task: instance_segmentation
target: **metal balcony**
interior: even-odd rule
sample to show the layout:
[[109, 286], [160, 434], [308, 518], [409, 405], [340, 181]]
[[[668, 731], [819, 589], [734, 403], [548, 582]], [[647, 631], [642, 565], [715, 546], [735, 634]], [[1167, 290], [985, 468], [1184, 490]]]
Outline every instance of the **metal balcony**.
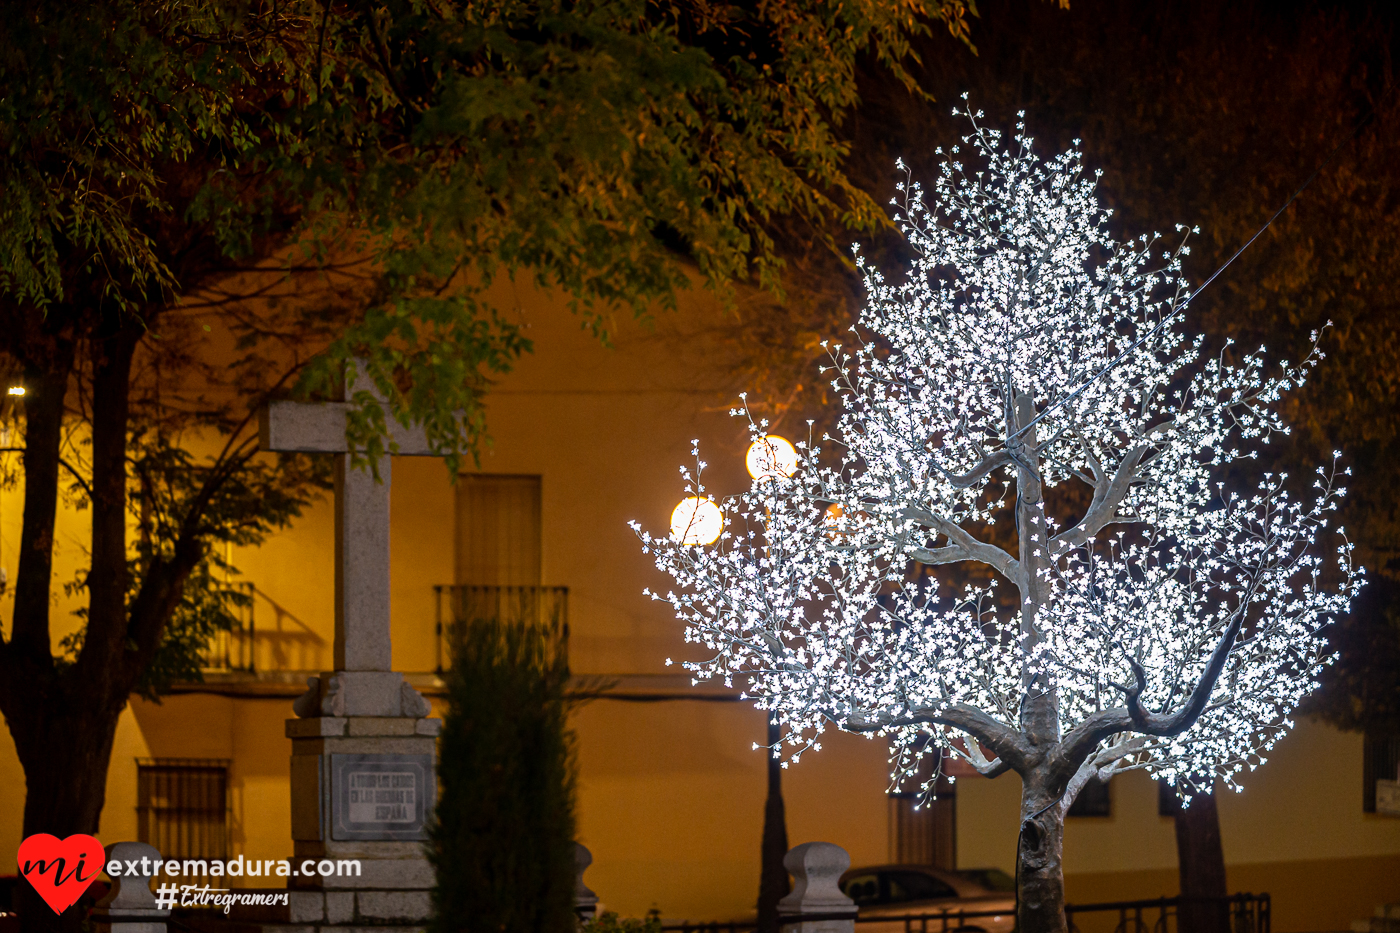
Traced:
[[497, 619], [507, 622], [538, 626], [558, 633], [566, 646], [568, 635], [568, 587], [452, 585], [434, 587], [436, 595], [437, 673], [442, 673], [450, 659], [449, 635], [451, 626], [458, 621]]

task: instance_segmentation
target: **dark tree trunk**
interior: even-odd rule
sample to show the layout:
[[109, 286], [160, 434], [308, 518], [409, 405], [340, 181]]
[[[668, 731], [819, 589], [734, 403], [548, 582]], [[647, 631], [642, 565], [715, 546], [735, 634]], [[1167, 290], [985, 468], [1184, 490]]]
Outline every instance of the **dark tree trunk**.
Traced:
[[[1043, 759], [1039, 765], [1022, 773], [1023, 791], [1017, 865], [1018, 933], [1066, 933], [1062, 861], [1063, 833], [1063, 808], [1060, 803], [1071, 775], [1056, 769], [1050, 759]], [[1048, 584], [1040, 569], [1045, 562], [1049, 532], [1036, 457], [1035, 403], [1029, 395], [1019, 393], [1015, 400], [1015, 430], [1024, 432], [1015, 448], [1018, 453], [1016, 516], [1019, 566], [1023, 577], [1017, 582], [1023, 599], [1020, 620], [1021, 647], [1027, 657], [1032, 657], [1043, 638], [1036, 624], [1037, 610], [1049, 602]], [[1019, 716], [1021, 732], [1032, 747], [1046, 754], [1060, 742], [1059, 706], [1055, 687], [1044, 670], [1037, 672], [1028, 664], [1021, 677], [1025, 697]]]
[[73, 356], [72, 344], [60, 343], [54, 349], [52, 371], [34, 370], [26, 372], [24, 447], [22, 462], [25, 477], [23, 519], [19, 547], [11, 638], [5, 652], [9, 664], [31, 671], [52, 669], [49, 622], [53, 548], [58, 497], [64, 403]]
[[[780, 760], [770, 754], [767, 764], [767, 795], [765, 803], [763, 833], [761, 847], [761, 871], [758, 901], [757, 933], [777, 933], [780, 929], [777, 903], [790, 892], [790, 878], [782, 862], [789, 848], [785, 822], [785, 809], [782, 793]], [[776, 719], [770, 717], [768, 724], [768, 745], [775, 746], [781, 738], [781, 729]]]
[[1017, 930], [1021, 933], [1065, 933], [1067, 926], [1064, 910], [1064, 889], [1062, 863], [1063, 835], [1063, 810], [1060, 801], [1064, 786], [1054, 786], [1048, 767], [1043, 766], [1023, 777], [1022, 820], [1017, 852], [1017, 885], [1018, 907]]
[[1183, 933], [1229, 933], [1228, 909], [1223, 900], [1227, 895], [1227, 883], [1216, 798], [1214, 794], [1203, 793], [1194, 795], [1187, 806], [1179, 806], [1174, 816], [1177, 844], [1182, 902], [1179, 913], [1179, 930]]
[[[75, 345], [61, 336], [32, 341], [28, 348], [38, 359], [26, 374], [24, 449], [25, 497], [11, 639], [0, 643], [0, 704], [27, 781], [22, 834], [48, 833], [58, 837], [97, 833], [115, 732], [138, 669], [132, 651], [149, 651], [150, 645], [133, 645], [127, 617], [126, 464], [130, 363], [139, 334], [116, 328], [111, 338], [94, 341], [91, 476], [92, 551], [88, 582], [89, 603], [83, 644], [76, 664], [58, 665], [52, 654], [50, 620], [53, 545], [58, 491], [66, 469], [61, 454], [65, 400], [75, 360]], [[15, 889], [22, 933], [79, 933], [89, 904], [80, 901], [59, 916], [25, 883]]]
[[[14, 685], [24, 691], [25, 714], [7, 717], [27, 783], [22, 834], [49, 833], [61, 839], [76, 833], [96, 834], [105, 798], [105, 787], [116, 726], [124, 703], [104, 702], [86, 689], [76, 689], [76, 679], [61, 674], [26, 679]], [[59, 916], [25, 883], [16, 887], [16, 907], [24, 933], [76, 933], [81, 929], [86, 905], [80, 901]]]

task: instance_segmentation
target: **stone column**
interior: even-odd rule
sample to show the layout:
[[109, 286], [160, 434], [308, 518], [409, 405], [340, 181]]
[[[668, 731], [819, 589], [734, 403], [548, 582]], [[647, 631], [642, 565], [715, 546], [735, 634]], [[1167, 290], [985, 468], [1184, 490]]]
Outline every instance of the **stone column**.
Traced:
[[854, 901], [845, 895], [838, 886], [840, 877], [850, 866], [850, 856], [839, 846], [824, 842], [809, 842], [791, 849], [784, 858], [784, 866], [795, 878], [793, 890], [778, 903], [778, 913], [785, 933], [854, 933], [857, 908]]

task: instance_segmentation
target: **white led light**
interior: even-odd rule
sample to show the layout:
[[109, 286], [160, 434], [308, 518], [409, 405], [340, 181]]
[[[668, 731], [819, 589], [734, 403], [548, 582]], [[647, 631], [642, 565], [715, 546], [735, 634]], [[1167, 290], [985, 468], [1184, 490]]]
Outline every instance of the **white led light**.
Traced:
[[[1021, 127], [1009, 142], [964, 113], [972, 127], [944, 163], [927, 197], [918, 184], [903, 183], [896, 220], [913, 254], [912, 267], [887, 276], [857, 256], [868, 300], [847, 345], [833, 344], [826, 376], [844, 411], [821, 447], [791, 448], [750, 417], [749, 472], [755, 477], [788, 476], [715, 501], [693, 496], [676, 509], [670, 539], [637, 532], [677, 587], [666, 596], [701, 659], [684, 663], [696, 678], [733, 682], [785, 724], [788, 759], [793, 763], [831, 727], [888, 738], [895, 783], [914, 776], [925, 754], [953, 755], [979, 770], [1050, 767], [1056, 755], [1022, 733], [1022, 714], [1052, 735], [1097, 737], [1071, 752], [1078, 776], [1142, 768], [1184, 793], [1210, 789], [1215, 778], [1233, 789], [1292, 726], [1294, 711], [1333, 656], [1320, 629], [1349, 605], [1362, 580], [1333, 520], [1347, 474], [1334, 457], [1305, 498], [1278, 474], [1233, 492], [1220, 485], [1237, 461], [1253, 458], [1287, 432], [1280, 399], [1304, 382], [1320, 353], [1267, 374], [1263, 352], [1215, 354], [1174, 315], [1191, 291], [1182, 269], [1186, 242], [1165, 249], [1157, 236], [1118, 241], [1077, 148], [1042, 160]], [[1054, 487], [1077, 484], [1081, 511], [1059, 519], [1044, 506]], [[931, 578], [950, 564], [978, 564], [955, 589]], [[704, 494], [698, 450], [696, 470], [681, 472], [692, 490]]]

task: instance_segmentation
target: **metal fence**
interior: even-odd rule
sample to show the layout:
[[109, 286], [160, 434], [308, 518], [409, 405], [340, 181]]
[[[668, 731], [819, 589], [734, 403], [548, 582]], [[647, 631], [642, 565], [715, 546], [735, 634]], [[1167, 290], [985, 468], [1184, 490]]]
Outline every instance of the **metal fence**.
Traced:
[[[1081, 933], [1082, 923], [1114, 933], [1193, 933], [1189, 928], [1181, 929], [1177, 923], [1183, 902], [1197, 906], [1213, 904], [1228, 912], [1230, 933], [1271, 933], [1270, 895], [1243, 893], [1220, 899], [1202, 899], [1166, 898], [1073, 905], [1066, 905], [1065, 911], [1071, 933]], [[979, 921], [1007, 917], [1007, 909], [986, 911], [952, 910], [917, 913], [855, 916], [857, 931], [864, 925], [901, 926], [904, 933], [946, 933], [984, 929]], [[756, 929], [753, 921], [668, 924], [661, 927], [662, 933], [751, 933]], [[782, 924], [788, 925], [837, 917], [824, 915], [784, 918]]]
[[[1065, 905], [1071, 933], [1081, 933], [1080, 920], [1091, 914], [1107, 914], [1107, 920], [1114, 923], [1111, 933], [1192, 933], [1189, 924], [1183, 928], [1180, 922], [1183, 906], [1196, 913], [1220, 910], [1227, 914], [1230, 933], [1271, 933], [1271, 903], [1269, 894], [1242, 893], [1223, 898], [1187, 898], [1179, 897], [1080, 905]], [[1096, 929], [1108, 929], [1106, 923], [1096, 924]]]
[[566, 645], [568, 634], [568, 587], [455, 585], [434, 587], [436, 600], [437, 671], [441, 674], [450, 662], [450, 627], [457, 622], [478, 619], [492, 619], [538, 626], [558, 633]]

